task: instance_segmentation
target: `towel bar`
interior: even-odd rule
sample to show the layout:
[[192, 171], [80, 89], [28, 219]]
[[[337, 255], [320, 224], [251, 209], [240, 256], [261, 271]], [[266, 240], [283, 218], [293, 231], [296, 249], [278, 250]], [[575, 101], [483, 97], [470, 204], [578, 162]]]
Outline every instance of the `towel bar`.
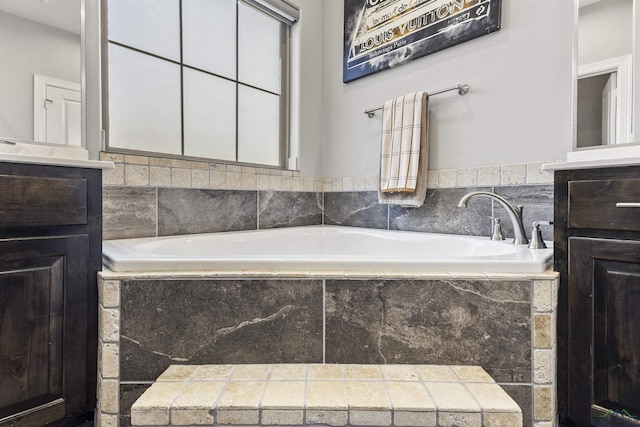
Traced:
[[[432, 96], [451, 91], [457, 90], [459, 95], [464, 95], [468, 93], [471, 87], [467, 84], [458, 84], [456, 86], [429, 93], [429, 96]], [[383, 109], [383, 107], [379, 107], [371, 109], [364, 111], [364, 114], [367, 114], [369, 118], [373, 118], [375, 116], [375, 112]]]

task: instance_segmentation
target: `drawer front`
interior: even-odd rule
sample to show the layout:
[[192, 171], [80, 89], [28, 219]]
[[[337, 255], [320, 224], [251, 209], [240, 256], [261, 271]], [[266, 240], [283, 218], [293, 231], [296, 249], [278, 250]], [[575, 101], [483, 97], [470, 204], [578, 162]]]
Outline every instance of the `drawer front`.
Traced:
[[614, 179], [610, 180], [569, 181], [569, 205], [568, 222], [570, 228], [581, 228], [632, 231], [640, 231], [640, 179]]
[[0, 175], [0, 228], [32, 227], [37, 226], [82, 225], [87, 224], [87, 183], [85, 179], [63, 178], [53, 178], [10, 175]]

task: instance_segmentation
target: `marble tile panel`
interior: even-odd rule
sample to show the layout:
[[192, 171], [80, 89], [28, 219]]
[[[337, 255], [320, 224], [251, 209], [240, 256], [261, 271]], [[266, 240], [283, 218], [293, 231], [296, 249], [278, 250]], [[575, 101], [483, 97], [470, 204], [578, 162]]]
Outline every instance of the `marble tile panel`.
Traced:
[[324, 223], [328, 225], [341, 225], [372, 228], [382, 229], [386, 229], [388, 224], [388, 210], [387, 205], [378, 204], [377, 192], [365, 191], [367, 192], [336, 192], [324, 194]]
[[239, 364], [262, 363], [322, 363], [322, 280], [134, 280], [122, 282], [121, 365], [121, 377], [123, 381], [153, 381], [171, 364]]
[[172, 235], [257, 229], [257, 196], [255, 191], [208, 190], [200, 189], [159, 188], [158, 193], [158, 234], [162, 236], [167, 235]]
[[481, 365], [496, 381], [511, 382], [531, 382], [530, 282], [526, 281], [493, 281], [441, 280], [423, 281], [413, 280], [363, 281], [355, 280], [326, 280], [326, 363], [427, 364]]
[[103, 239], [112, 239], [156, 236], [156, 188], [115, 187], [104, 187], [103, 192]]
[[[553, 221], [554, 216], [553, 207], [554, 192], [553, 185], [524, 185], [522, 186], [514, 186], [496, 187], [495, 192], [503, 197], [510, 202], [514, 206], [518, 204], [524, 206], [523, 215], [523, 221], [525, 232], [528, 238], [531, 239], [532, 223], [535, 221]], [[498, 203], [494, 203], [494, 215], [501, 217], [502, 231], [506, 238], [513, 238], [513, 228], [505, 210]], [[553, 226], [541, 226], [542, 234], [544, 240], [553, 240]]]
[[400, 206], [391, 206], [390, 211], [389, 228], [394, 230], [417, 231], [464, 235], [485, 236], [490, 235], [491, 227], [491, 202], [486, 198], [477, 198], [470, 200], [467, 208], [459, 208], [458, 203], [465, 194], [471, 191], [491, 190], [488, 188], [479, 187], [475, 188], [462, 188], [434, 189], [428, 190], [424, 205], [418, 208], [404, 208]]
[[315, 225], [322, 224], [322, 193], [309, 192], [259, 191], [258, 196], [259, 204], [258, 221], [260, 229], [274, 228], [294, 226]]

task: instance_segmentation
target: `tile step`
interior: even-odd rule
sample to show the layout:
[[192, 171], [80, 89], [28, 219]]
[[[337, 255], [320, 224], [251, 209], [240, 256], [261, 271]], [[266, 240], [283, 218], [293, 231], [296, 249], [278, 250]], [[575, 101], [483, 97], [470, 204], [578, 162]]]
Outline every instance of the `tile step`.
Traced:
[[515, 402], [480, 366], [410, 365], [297, 364], [263, 364], [259, 365], [172, 365], [157, 380], [131, 407], [131, 426], [287, 426], [302, 425], [325, 426], [409, 426], [522, 427], [522, 411]]

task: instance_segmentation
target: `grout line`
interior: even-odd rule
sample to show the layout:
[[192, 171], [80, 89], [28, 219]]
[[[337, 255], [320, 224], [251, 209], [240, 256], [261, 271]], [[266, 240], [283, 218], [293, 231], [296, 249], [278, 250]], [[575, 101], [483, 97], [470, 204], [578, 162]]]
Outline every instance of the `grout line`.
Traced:
[[326, 362], [326, 304], [326, 279], [322, 279], [322, 363], [325, 364]]

